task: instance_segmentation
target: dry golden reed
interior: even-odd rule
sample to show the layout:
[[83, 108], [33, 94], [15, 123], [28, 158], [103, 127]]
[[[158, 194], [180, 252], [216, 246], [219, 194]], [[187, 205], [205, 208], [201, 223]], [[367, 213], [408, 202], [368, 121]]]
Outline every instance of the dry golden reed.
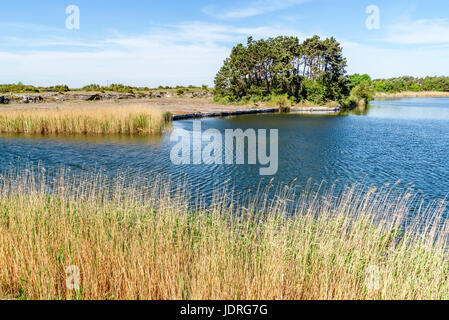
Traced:
[[0, 133], [39, 134], [121, 134], [126, 135], [162, 133], [170, 119], [169, 115], [157, 110], [152, 109], [141, 105], [134, 105], [132, 106], [106, 106], [91, 108], [87, 107], [81, 108], [51, 109], [4, 110], [0, 110]]
[[[156, 179], [150, 188], [127, 187], [122, 183], [107, 185], [102, 178], [71, 178], [61, 173], [53, 184], [37, 182], [35, 172], [25, 172], [17, 177], [2, 175], [0, 184], [0, 297], [10, 299], [449, 299], [447, 239], [449, 234], [448, 222], [443, 217], [445, 202], [420, 207], [409, 220], [412, 197], [408, 194], [393, 194], [388, 188], [367, 191], [358, 187], [348, 188], [342, 193], [307, 192], [297, 195], [297, 204], [291, 216], [292, 194], [282, 189], [272, 202], [265, 195], [238, 205], [222, 192], [210, 205], [198, 205], [195, 210], [190, 209], [187, 189], [180, 187], [177, 192], [169, 192], [168, 182]], [[66, 285], [66, 267], [76, 265], [80, 271], [80, 289], [71, 291]]]
[[404, 92], [389, 93], [377, 92], [375, 96], [377, 98], [387, 98], [391, 97], [391, 98], [412, 97], [449, 97], [449, 92], [443, 91], [417, 91], [419, 92], [411, 91], [402, 91]]

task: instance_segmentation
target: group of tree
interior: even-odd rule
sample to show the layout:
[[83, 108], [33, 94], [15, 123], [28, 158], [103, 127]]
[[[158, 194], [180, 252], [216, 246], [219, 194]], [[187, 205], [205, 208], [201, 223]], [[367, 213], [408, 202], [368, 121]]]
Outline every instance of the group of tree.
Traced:
[[256, 40], [249, 36], [246, 45], [239, 44], [233, 48], [229, 58], [225, 60], [215, 79], [215, 97], [219, 100], [225, 100], [230, 102], [254, 99], [263, 99], [273, 95], [288, 95], [288, 97], [297, 101], [308, 100], [313, 102], [320, 103], [330, 100], [339, 100], [349, 94], [347, 84], [346, 69], [346, 60], [343, 56], [341, 45], [333, 37], [322, 40], [317, 36], [307, 39], [301, 43], [297, 37], [280, 36], [275, 38]]
[[372, 80], [368, 74], [354, 74], [348, 77], [348, 90], [351, 94], [353, 96], [360, 98], [361, 96], [369, 101], [377, 92], [386, 93], [394, 93], [410, 91], [413, 92], [429, 91], [444, 92], [449, 92], [449, 77], [439, 76], [441, 77], [430, 77], [420, 78], [408, 76], [386, 79], [378, 79]]
[[70, 91], [69, 87], [66, 85], [59, 85], [47, 87], [37, 87], [30, 85], [25, 85], [21, 82], [20, 82], [16, 84], [1, 84], [0, 87], [0, 93], [28, 93], [51, 92], [66, 92]]
[[439, 76], [441, 77], [432, 77], [418, 78], [409, 76], [400, 77], [387, 79], [377, 79], [373, 81], [374, 87], [377, 92], [393, 93], [407, 91], [412, 91], [416, 92], [423, 91], [438, 91], [440, 92], [445, 91], [449, 91], [449, 77]]
[[361, 74], [346, 75], [346, 60], [343, 55], [341, 46], [333, 37], [322, 40], [317, 36], [307, 39], [301, 43], [297, 37], [280, 37], [256, 40], [249, 36], [246, 44], [239, 44], [234, 47], [215, 78], [215, 89], [214, 94], [217, 101], [228, 102], [264, 101], [276, 96], [282, 95], [295, 102], [308, 101], [321, 104], [331, 100], [344, 105], [352, 105], [361, 101], [367, 102], [372, 99], [377, 92], [392, 93], [406, 91], [449, 91], [449, 77], [433, 77], [417, 78], [408, 76], [396, 78], [372, 80], [369, 75]]
[[107, 86], [103, 86], [94, 83], [85, 86], [79, 89], [70, 88], [66, 85], [58, 85], [46, 87], [38, 87], [30, 85], [25, 85], [21, 82], [14, 84], [0, 84], [0, 93], [14, 93], [18, 94], [23, 93], [34, 93], [57, 92], [62, 93], [72, 91], [102, 92], [134, 93], [160, 89], [175, 90], [180, 90], [187, 92], [190, 90], [201, 90], [205, 91], [209, 89], [207, 85], [197, 86], [190, 85], [186, 86], [177, 86], [173, 87], [167, 86], [160, 86], [156, 89], [151, 89], [147, 87], [137, 87], [121, 84], [111, 84]]
[[31, 93], [40, 92], [39, 88], [35, 87], [31, 85], [24, 85], [24, 84], [20, 82], [16, 84], [4, 84], [0, 85], [0, 93]]

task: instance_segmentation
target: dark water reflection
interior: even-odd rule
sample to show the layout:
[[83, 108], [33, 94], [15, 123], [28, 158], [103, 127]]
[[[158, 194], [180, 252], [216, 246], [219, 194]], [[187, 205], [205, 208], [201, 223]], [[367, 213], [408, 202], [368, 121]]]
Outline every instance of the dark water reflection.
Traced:
[[[365, 115], [329, 116], [279, 115], [249, 115], [230, 118], [202, 120], [203, 130], [213, 128], [221, 130], [239, 128], [279, 129], [279, 169], [275, 177], [260, 177], [259, 166], [241, 165], [173, 165], [170, 160], [170, 151], [173, 145], [168, 134], [156, 137], [58, 137], [0, 136], [0, 169], [15, 168], [19, 163], [50, 168], [67, 167], [73, 172], [87, 172], [99, 170], [112, 177], [125, 171], [130, 180], [159, 174], [168, 175], [175, 179], [184, 179], [194, 191], [210, 197], [214, 188], [225, 183], [235, 186], [236, 190], [245, 191], [270, 184], [285, 184], [294, 183], [300, 189], [305, 186], [310, 178], [314, 184], [323, 181], [340, 186], [357, 183], [379, 187], [387, 183], [394, 183], [401, 179], [401, 185], [410, 187], [430, 199], [444, 198], [449, 191], [449, 98], [418, 98], [374, 101]], [[191, 130], [193, 121], [175, 122], [174, 127]]]

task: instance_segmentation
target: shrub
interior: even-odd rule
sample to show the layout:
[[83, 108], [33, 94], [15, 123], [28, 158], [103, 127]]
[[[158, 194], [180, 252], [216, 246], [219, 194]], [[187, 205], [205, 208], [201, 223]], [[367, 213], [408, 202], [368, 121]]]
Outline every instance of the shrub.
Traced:
[[40, 92], [38, 88], [35, 87], [30, 85], [25, 85], [20, 82], [17, 84], [10, 84], [0, 85], [0, 93], [36, 93]]
[[100, 91], [101, 88], [100, 85], [96, 84], [92, 84], [85, 86], [81, 89], [84, 91]]
[[373, 99], [375, 92], [374, 88], [371, 81], [365, 81], [354, 87], [351, 91], [351, 95], [359, 100], [363, 100], [366, 104], [367, 103]]
[[288, 99], [288, 95], [284, 94], [285, 95], [271, 95], [268, 105], [272, 106], [273, 107], [278, 107], [280, 112], [288, 112], [291, 106], [291, 102], [289, 98]]
[[52, 90], [59, 93], [69, 92], [70, 90], [68, 86], [66, 85], [58, 85], [50, 88], [52, 89]]
[[326, 101], [326, 88], [317, 81], [309, 79], [304, 79], [303, 84], [306, 94], [306, 99], [311, 102], [318, 104], [324, 104]]
[[340, 103], [342, 107], [352, 109], [357, 107], [358, 105], [358, 100], [357, 98], [353, 96], [349, 96], [349, 97], [344, 98]]

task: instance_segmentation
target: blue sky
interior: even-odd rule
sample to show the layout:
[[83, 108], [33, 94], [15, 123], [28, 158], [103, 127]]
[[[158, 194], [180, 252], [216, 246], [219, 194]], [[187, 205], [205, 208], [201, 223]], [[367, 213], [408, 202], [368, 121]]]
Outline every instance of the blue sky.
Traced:
[[[296, 35], [302, 39], [317, 34], [323, 37], [334, 36], [341, 42], [348, 60], [348, 73], [369, 73], [373, 78], [406, 75], [422, 76], [429, 75], [449, 75], [449, 1], [443, 0], [414, 1], [360, 0], [230, 0], [222, 1], [188, 0], [107, 0], [26, 0], [18, 1], [2, 0], [0, 19], [0, 83], [11, 83], [22, 82], [37, 85], [67, 84], [75, 88], [90, 83], [104, 84], [113, 82], [145, 86], [203, 84], [211, 85], [215, 74], [234, 45], [245, 40], [250, 35], [257, 39], [281, 35]], [[66, 8], [70, 5], [77, 5], [80, 11], [80, 30], [70, 30], [66, 28]], [[365, 11], [370, 4], [379, 7], [379, 29], [368, 29], [365, 23], [369, 16]]]

